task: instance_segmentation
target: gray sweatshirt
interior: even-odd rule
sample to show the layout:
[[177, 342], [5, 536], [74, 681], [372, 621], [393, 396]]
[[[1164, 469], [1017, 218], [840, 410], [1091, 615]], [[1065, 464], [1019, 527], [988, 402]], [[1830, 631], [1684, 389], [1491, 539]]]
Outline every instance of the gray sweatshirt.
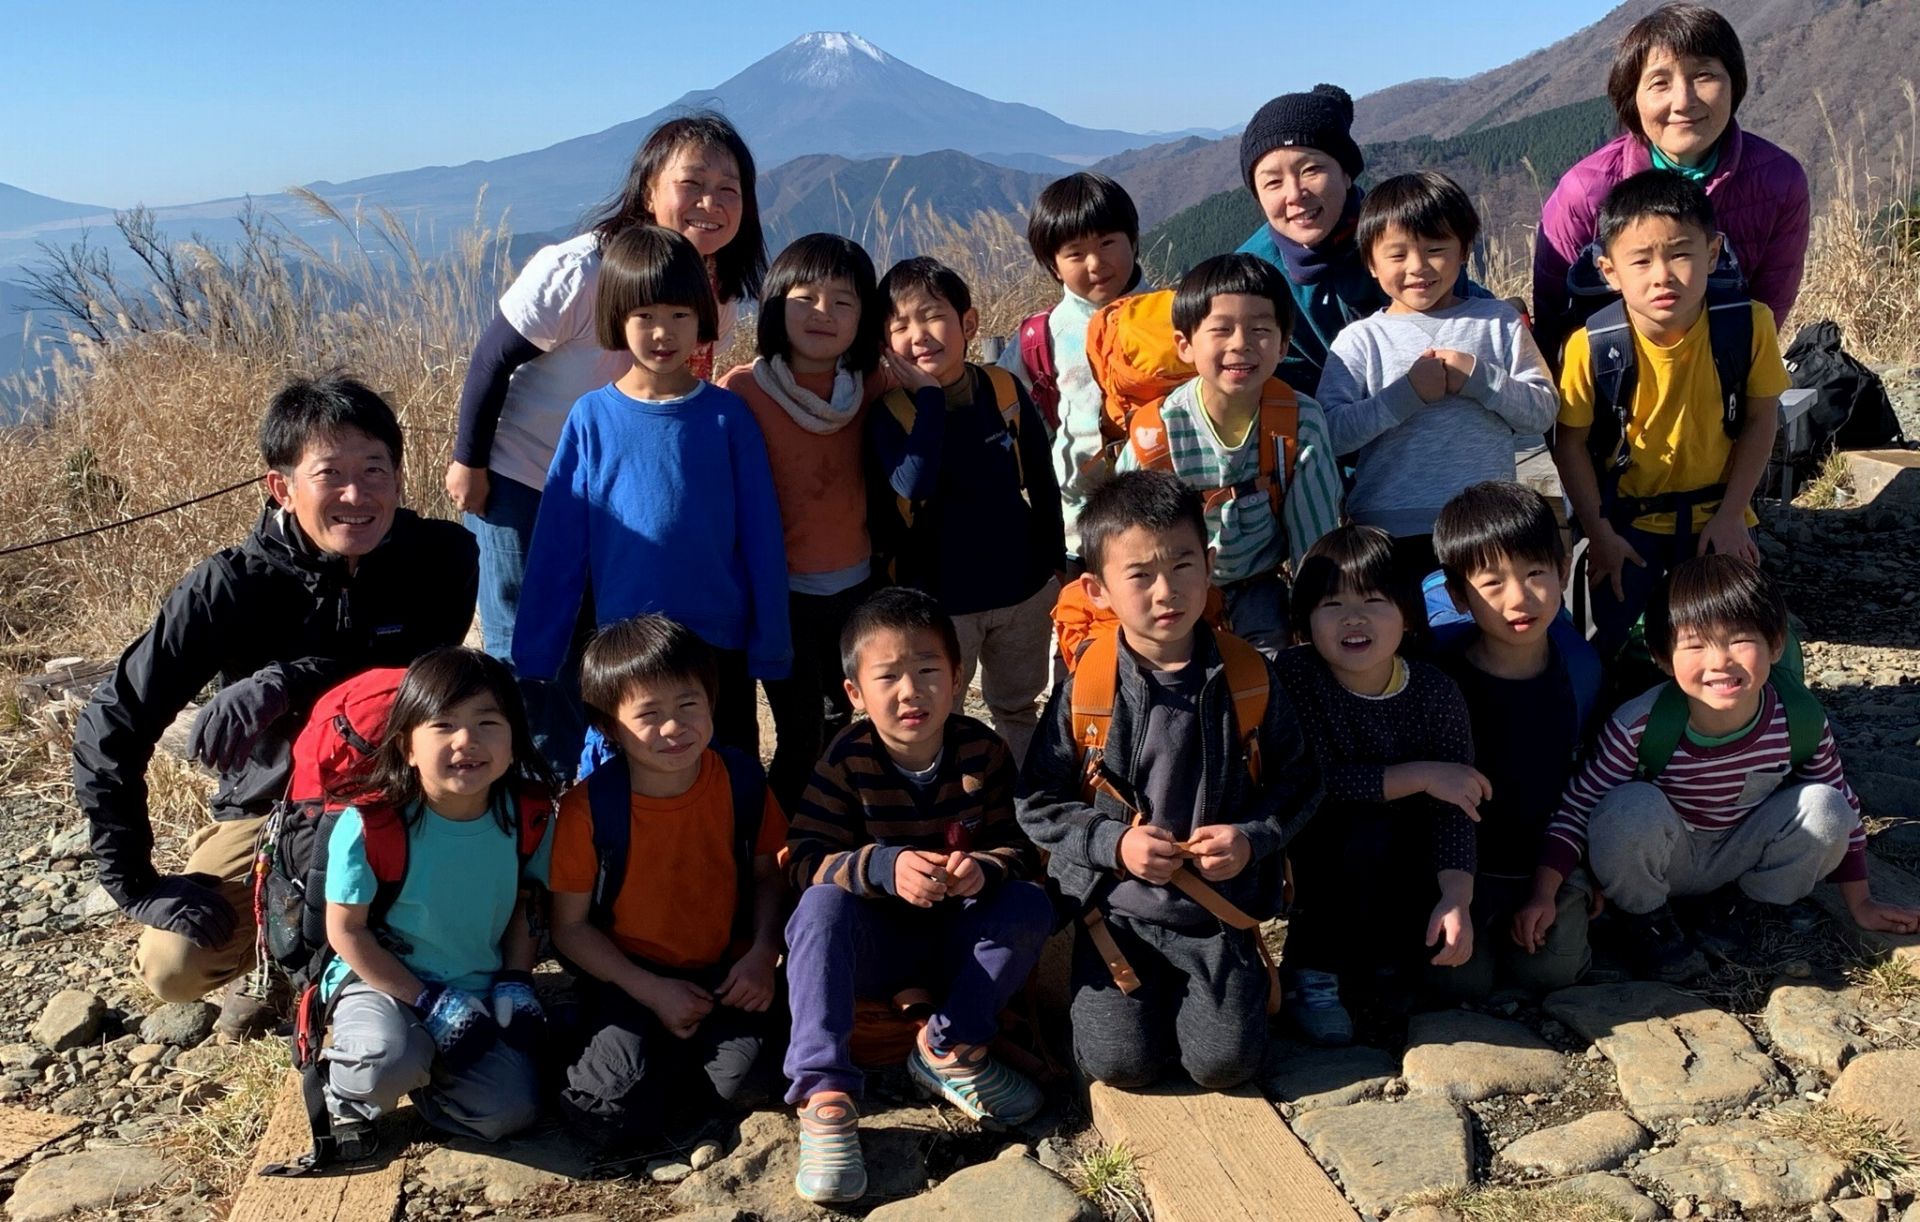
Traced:
[[[1397, 536], [1428, 534], [1443, 503], [1468, 486], [1490, 479], [1513, 479], [1515, 438], [1544, 433], [1553, 423], [1560, 405], [1551, 376], [1519, 314], [1502, 300], [1468, 299], [1432, 313], [1374, 314], [1348, 325], [1333, 342], [1318, 391], [1337, 454], [1357, 454], [1355, 484], [1347, 499], [1347, 511], [1356, 522], [1378, 526]], [[1424, 404], [1405, 376], [1414, 361], [1429, 348], [1458, 350], [1474, 357], [1474, 368], [1460, 393]]]

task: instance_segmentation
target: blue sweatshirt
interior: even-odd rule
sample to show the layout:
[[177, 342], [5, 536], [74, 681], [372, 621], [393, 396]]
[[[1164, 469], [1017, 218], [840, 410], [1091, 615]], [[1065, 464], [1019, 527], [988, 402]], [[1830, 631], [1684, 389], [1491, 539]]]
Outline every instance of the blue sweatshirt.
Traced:
[[637, 401], [610, 385], [579, 398], [566, 418], [548, 474], [529, 551], [513, 638], [513, 661], [525, 678], [551, 679], [563, 664], [590, 578], [595, 623], [600, 626], [638, 614], [658, 611], [682, 623], [715, 648], [747, 652], [749, 674], [762, 679], [786, 677], [791, 658], [782, 524], [763, 436], [747, 404], [738, 396], [704, 382], [687, 395], [671, 401]]

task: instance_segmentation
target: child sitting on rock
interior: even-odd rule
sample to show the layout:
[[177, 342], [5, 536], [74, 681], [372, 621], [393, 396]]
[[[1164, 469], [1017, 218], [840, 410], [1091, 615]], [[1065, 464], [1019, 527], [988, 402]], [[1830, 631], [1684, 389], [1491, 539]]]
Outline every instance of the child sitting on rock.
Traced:
[[[1622, 705], [1603, 728], [1595, 753], [1569, 787], [1548, 832], [1541, 869], [1567, 876], [1586, 851], [1594, 875], [1629, 935], [1632, 965], [1642, 976], [1679, 983], [1706, 971], [1705, 957], [1675, 922], [1667, 900], [1736, 886], [1749, 902], [1783, 906], [1803, 899], [1823, 877], [1837, 882], [1852, 918], [1863, 929], [1909, 934], [1920, 931], [1920, 911], [1874, 900], [1870, 891], [1859, 800], [1847, 784], [1825, 714], [1795, 678], [1772, 667], [1781, 659], [1788, 632], [1788, 609], [1759, 568], [1733, 555], [1710, 554], [1681, 562], [1655, 594], [1647, 614], [1647, 646], [1670, 681]], [[1555, 920], [1553, 899], [1537, 893], [1517, 919], [1546, 933]]]
[[974, 1120], [1005, 1127], [1029, 1120], [1045, 1102], [1036, 1085], [988, 1055], [1003, 1007], [1028, 978], [1053, 921], [1047, 893], [1031, 879], [1039, 862], [1014, 817], [1014, 772], [1008, 746], [984, 724], [955, 711], [960, 691], [960, 650], [953, 623], [929, 594], [890, 587], [855, 609], [842, 635], [847, 694], [862, 717], [831, 743], [795, 813], [788, 843], [790, 875], [801, 896], [787, 929], [792, 1036], [785, 1064], [789, 1102], [800, 1107], [799, 1196], [818, 1203], [857, 1200], [868, 1187], [854, 1101], [864, 1082], [850, 1051], [856, 998], [888, 999], [904, 988], [930, 989], [936, 1002], [907, 1059], [908, 1075], [925, 1094], [951, 1102]]

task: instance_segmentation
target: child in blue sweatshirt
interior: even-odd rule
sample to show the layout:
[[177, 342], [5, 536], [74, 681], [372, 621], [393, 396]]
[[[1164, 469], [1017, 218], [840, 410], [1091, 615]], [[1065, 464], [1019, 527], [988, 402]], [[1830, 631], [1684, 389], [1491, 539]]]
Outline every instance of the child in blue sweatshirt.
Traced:
[[932, 258], [918, 257], [897, 263], [880, 282], [877, 296], [888, 306], [886, 366], [899, 384], [870, 415], [870, 525], [881, 570], [893, 583], [916, 587], [934, 596], [955, 622], [960, 646], [960, 691], [967, 689], [977, 665], [993, 727], [1008, 743], [1018, 764], [1038, 722], [1037, 700], [1050, 675], [1051, 614], [1065, 557], [1062, 501], [1050, 463], [1045, 426], [1024, 390], [1006, 369], [972, 365], [965, 356], [979, 324], [967, 286], [957, 273]]
[[643, 613], [661, 613], [689, 627], [719, 654], [720, 679], [715, 711], [715, 740], [749, 750], [758, 748], [753, 680], [785, 677], [791, 660], [783, 528], [764, 440], [749, 406], [738, 396], [697, 379], [688, 358], [717, 335], [717, 309], [701, 257], [684, 237], [663, 229], [643, 226], [614, 238], [604, 248], [595, 314], [601, 345], [631, 352], [633, 365], [619, 380], [578, 400], [566, 419], [546, 482], [532, 538], [513, 641], [513, 660], [522, 679], [554, 679], [578, 624], [583, 594], [591, 590], [593, 621], [600, 626]]

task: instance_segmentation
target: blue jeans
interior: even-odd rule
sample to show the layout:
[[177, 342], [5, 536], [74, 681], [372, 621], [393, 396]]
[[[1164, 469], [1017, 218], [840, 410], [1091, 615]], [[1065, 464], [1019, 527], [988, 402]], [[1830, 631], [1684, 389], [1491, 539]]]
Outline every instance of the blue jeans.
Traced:
[[1646, 563], [1643, 567], [1628, 561], [1622, 565], [1623, 596], [1616, 596], [1612, 582], [1603, 582], [1590, 569], [1588, 575], [1590, 605], [1594, 631], [1592, 640], [1604, 666], [1610, 666], [1647, 608], [1654, 588], [1678, 561], [1692, 554], [1694, 539], [1691, 535], [1686, 539], [1687, 551], [1682, 555], [1679, 541], [1674, 534], [1656, 534], [1627, 525], [1615, 527], [1619, 534]]
[[[488, 499], [483, 514], [463, 514], [463, 522], [478, 542], [480, 567], [478, 606], [486, 652], [511, 663], [512, 640], [529, 547], [541, 497], [541, 491], [492, 472]], [[572, 777], [581, 748], [585, 720], [578, 696], [578, 649], [567, 658], [556, 681], [521, 684], [535, 744], [562, 779]]]

